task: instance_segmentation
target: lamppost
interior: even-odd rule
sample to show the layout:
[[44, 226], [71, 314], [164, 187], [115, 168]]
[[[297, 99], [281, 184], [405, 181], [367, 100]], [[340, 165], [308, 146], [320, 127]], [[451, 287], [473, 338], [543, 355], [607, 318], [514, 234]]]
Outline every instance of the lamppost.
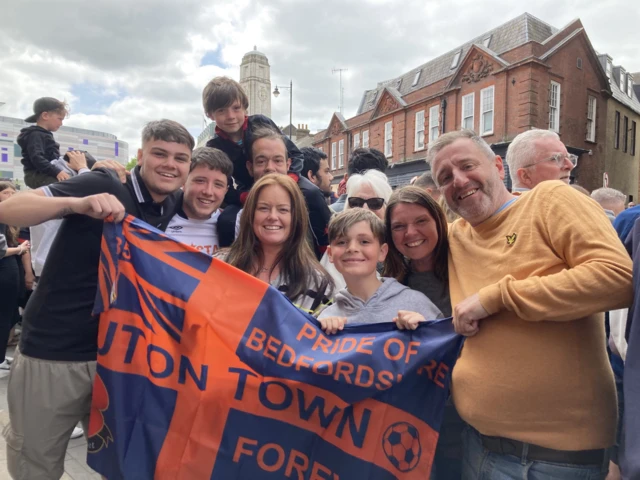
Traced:
[[[290, 91], [290, 116], [289, 133], [289, 137], [291, 140], [293, 126], [292, 123], [292, 79], [290, 82], [290, 86], [288, 87], [281, 87], [279, 88], [285, 89], [289, 89]], [[273, 92], [274, 97], [278, 97], [280, 93], [277, 84]]]

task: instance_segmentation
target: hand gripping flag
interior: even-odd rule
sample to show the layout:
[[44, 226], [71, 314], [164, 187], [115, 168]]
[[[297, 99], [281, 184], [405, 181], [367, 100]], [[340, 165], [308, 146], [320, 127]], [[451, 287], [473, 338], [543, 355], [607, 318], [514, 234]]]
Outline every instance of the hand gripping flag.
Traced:
[[316, 320], [294, 307], [282, 294], [261, 281], [175, 241], [130, 215], [122, 224], [105, 223], [95, 313], [100, 314], [99, 348], [89, 432], [88, 465], [110, 480], [125, 479], [251, 480], [256, 479], [362, 480], [385, 479], [426, 479], [430, 471], [452, 370], [462, 342], [448, 320], [428, 322], [413, 331], [398, 331], [392, 323], [347, 327], [337, 335], [324, 336]]

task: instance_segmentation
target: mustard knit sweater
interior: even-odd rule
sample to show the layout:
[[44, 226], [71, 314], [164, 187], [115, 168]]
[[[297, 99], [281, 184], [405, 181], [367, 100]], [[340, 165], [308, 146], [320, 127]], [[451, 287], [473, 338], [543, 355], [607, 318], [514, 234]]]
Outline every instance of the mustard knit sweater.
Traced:
[[452, 306], [479, 292], [480, 302], [490, 315], [479, 323], [479, 334], [467, 339], [453, 373], [452, 385], [454, 402], [462, 418], [484, 435], [505, 437], [559, 450], [578, 450], [604, 448], [614, 444], [617, 406], [614, 383], [606, 352], [603, 312], [628, 306], [632, 298], [632, 263], [603, 210], [596, 202], [559, 181], [547, 181], [521, 196], [507, 208], [474, 228], [462, 219], [451, 225], [449, 267]]

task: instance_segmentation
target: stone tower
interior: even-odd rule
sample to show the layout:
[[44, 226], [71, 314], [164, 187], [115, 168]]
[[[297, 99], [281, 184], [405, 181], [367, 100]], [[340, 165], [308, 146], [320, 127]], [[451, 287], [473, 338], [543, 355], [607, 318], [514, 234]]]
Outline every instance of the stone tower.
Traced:
[[249, 99], [249, 104], [248, 115], [261, 114], [271, 117], [271, 93], [270, 66], [266, 55], [258, 51], [254, 45], [254, 50], [247, 53], [243, 56], [242, 62], [240, 68], [240, 83], [244, 89]]

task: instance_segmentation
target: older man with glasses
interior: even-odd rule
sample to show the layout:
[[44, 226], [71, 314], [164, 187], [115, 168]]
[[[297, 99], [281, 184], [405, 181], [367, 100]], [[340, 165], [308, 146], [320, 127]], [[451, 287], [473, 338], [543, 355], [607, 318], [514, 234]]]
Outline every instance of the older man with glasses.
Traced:
[[548, 130], [539, 130], [535, 129], [524, 132], [518, 135], [509, 146], [506, 157], [514, 192], [528, 191], [543, 181], [550, 180], [560, 180], [570, 184], [570, 174], [577, 164], [578, 157], [569, 153], [557, 134]]

